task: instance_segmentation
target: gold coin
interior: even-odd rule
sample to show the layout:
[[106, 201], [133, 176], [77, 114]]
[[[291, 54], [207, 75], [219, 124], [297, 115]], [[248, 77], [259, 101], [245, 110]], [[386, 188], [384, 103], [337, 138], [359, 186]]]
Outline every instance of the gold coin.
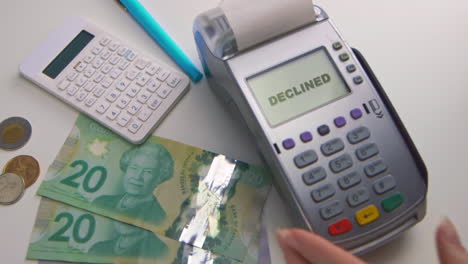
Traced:
[[10, 124], [4, 128], [1, 135], [4, 142], [8, 143], [12, 143], [16, 142], [20, 140], [24, 137], [24, 128], [18, 124]]
[[30, 156], [25, 155], [21, 155], [14, 158], [7, 162], [3, 170], [4, 173], [12, 173], [16, 174], [20, 176], [24, 179], [26, 188], [30, 186], [35, 183], [39, 176], [40, 172], [40, 168], [39, 164], [36, 159]]

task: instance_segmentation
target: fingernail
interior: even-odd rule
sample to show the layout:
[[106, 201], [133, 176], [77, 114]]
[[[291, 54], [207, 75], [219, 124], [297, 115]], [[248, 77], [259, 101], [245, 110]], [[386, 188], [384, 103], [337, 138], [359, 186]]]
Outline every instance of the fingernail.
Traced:
[[463, 249], [463, 246], [456, 231], [455, 227], [451, 221], [450, 222], [449, 218], [445, 217], [441, 222], [439, 226], [440, 233], [441, 239], [445, 242], [453, 245]]
[[278, 229], [276, 232], [277, 237], [280, 242], [281, 240], [281, 243], [285, 244], [291, 247], [294, 247], [294, 240], [292, 236], [291, 237], [291, 232], [287, 229]]

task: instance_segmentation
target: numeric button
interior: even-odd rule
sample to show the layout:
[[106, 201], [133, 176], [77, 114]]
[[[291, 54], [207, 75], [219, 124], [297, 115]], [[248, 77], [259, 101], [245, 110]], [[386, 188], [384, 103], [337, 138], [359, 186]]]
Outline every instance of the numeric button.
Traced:
[[352, 144], [356, 144], [361, 142], [369, 138], [370, 136], [370, 132], [368, 128], [364, 127], [360, 127], [351, 131], [347, 134], [347, 138], [350, 143]]
[[315, 151], [313, 150], [308, 150], [298, 155], [294, 158], [294, 162], [297, 167], [299, 168], [303, 168], [310, 165], [314, 163], [318, 160], [318, 157]]
[[336, 138], [325, 143], [321, 146], [321, 150], [324, 155], [326, 156], [330, 156], [344, 149], [344, 144], [342, 140], [338, 138]]
[[324, 168], [322, 167], [318, 167], [304, 173], [302, 176], [303, 180], [306, 185], [312, 185], [326, 178], [326, 172]]
[[359, 147], [356, 151], [356, 155], [359, 160], [362, 161], [366, 160], [378, 154], [379, 152], [377, 145], [374, 143], [369, 143], [360, 148]]
[[316, 189], [311, 192], [312, 199], [316, 202], [320, 202], [327, 199], [331, 197], [336, 193], [335, 189], [332, 184], [326, 184]]
[[360, 183], [361, 182], [361, 178], [358, 173], [354, 172], [352, 172], [338, 179], [338, 183], [341, 188], [345, 190], [350, 188]]
[[388, 175], [374, 183], [373, 187], [375, 192], [380, 195], [381, 194], [385, 193], [396, 187], [396, 183], [394, 178], [390, 175]]
[[366, 188], [360, 188], [350, 193], [347, 198], [348, 203], [351, 207], [355, 207], [361, 204], [362, 204], [370, 199], [370, 195]]
[[348, 154], [344, 154], [340, 156], [339, 157], [332, 160], [329, 165], [331, 170], [335, 173], [338, 173], [352, 167], [353, 163], [351, 156]]
[[382, 160], [378, 160], [366, 166], [364, 169], [365, 172], [368, 177], [373, 177], [387, 170], [387, 166], [386, 165]]
[[320, 210], [320, 214], [323, 219], [326, 220], [330, 219], [342, 213], [343, 212], [343, 208], [338, 200], [336, 200], [327, 204], [323, 207]]

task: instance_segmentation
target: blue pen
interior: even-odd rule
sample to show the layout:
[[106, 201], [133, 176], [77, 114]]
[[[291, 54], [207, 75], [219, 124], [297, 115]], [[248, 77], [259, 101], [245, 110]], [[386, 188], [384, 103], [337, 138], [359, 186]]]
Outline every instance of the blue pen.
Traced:
[[185, 54], [177, 45], [172, 39], [164, 30], [155, 20], [139, 1], [135, 0], [118, 0], [127, 10], [133, 17], [147, 32], [183, 70], [194, 82], [197, 82], [203, 78], [202, 74]]

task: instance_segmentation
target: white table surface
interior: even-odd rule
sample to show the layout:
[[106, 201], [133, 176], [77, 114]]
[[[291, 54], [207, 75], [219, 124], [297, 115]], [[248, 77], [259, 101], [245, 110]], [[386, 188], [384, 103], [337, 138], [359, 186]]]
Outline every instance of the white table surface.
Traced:
[[[365, 260], [374, 263], [437, 263], [433, 232], [442, 217], [448, 215], [458, 227], [463, 242], [468, 245], [468, 207], [467, 203], [468, 169], [468, 142], [466, 138], [468, 130], [468, 50], [468, 2], [461, 0], [438, 1], [434, 0], [392, 1], [357, 0], [353, 1], [331, 0], [316, 0], [331, 16], [349, 43], [361, 50], [369, 61], [409, 131], [427, 165], [430, 178], [427, 216], [422, 222], [391, 243], [365, 256]], [[109, 32], [131, 43], [136, 47], [168, 62], [174, 64], [136, 23], [111, 0], [16, 0], [4, 2], [0, 12], [0, 25], [2, 37], [0, 66], [0, 120], [13, 116], [23, 116], [31, 122], [33, 129], [32, 138], [24, 148], [12, 152], [0, 150], [0, 167], [16, 155], [25, 154], [35, 156], [41, 165], [41, 176], [37, 183], [27, 189], [23, 198], [13, 206], [0, 206], [0, 262], [5, 263], [23, 263], [39, 201], [36, 192], [47, 168], [62, 145], [77, 117], [76, 111], [21, 77], [17, 66], [47, 34], [61, 23], [66, 16], [77, 15], [85, 17]], [[252, 140], [216, 99], [206, 81], [191, 86], [191, 90], [154, 134], [261, 165]], [[197, 14], [217, 5], [219, 0], [174, 0], [168, 1], [144, 0], [150, 5], [154, 16], [200, 67], [192, 32], [192, 23]], [[282, 256], [273, 235], [276, 227], [289, 225], [288, 214], [277, 195], [273, 192], [267, 203], [266, 216], [273, 263], [283, 263]]]

